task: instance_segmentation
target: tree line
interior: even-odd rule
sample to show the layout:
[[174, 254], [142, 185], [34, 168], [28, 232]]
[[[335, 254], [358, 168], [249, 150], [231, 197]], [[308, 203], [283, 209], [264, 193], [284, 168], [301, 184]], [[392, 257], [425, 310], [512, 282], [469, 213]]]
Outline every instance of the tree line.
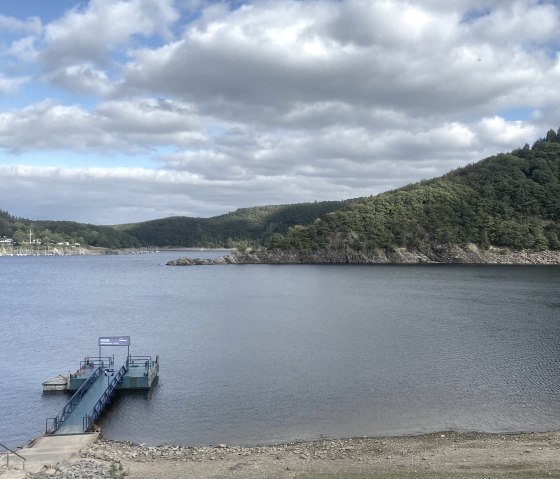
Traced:
[[0, 211], [0, 237], [12, 238], [15, 244], [21, 244], [28, 243], [31, 235], [31, 241], [45, 245], [63, 243], [86, 245], [107, 248], [131, 248], [140, 247], [141, 243], [138, 239], [110, 226], [99, 226], [67, 221], [36, 221], [20, 218], [16, 218], [4, 211]]
[[244, 208], [222, 215], [209, 218], [197, 218], [178, 216], [117, 227], [145, 244], [154, 244], [160, 246], [224, 247], [230, 248], [242, 241], [253, 247], [260, 247], [266, 245], [274, 234], [285, 234], [291, 226], [300, 224], [305, 225], [310, 224], [318, 217], [343, 207], [349, 201], [325, 201], [320, 202], [283, 205], [274, 205]]
[[23, 243], [29, 239], [29, 230], [44, 243], [68, 242], [110, 248], [134, 248], [147, 245], [205, 247], [231, 247], [241, 243], [256, 248], [305, 250], [342, 249], [348, 248], [365, 252], [378, 249], [406, 248], [420, 251], [435, 245], [457, 244], [463, 246], [473, 243], [486, 250], [492, 245], [520, 249], [560, 249], [560, 130], [549, 130], [544, 138], [509, 153], [499, 154], [450, 172], [445, 175], [374, 196], [342, 201], [331, 201], [245, 208], [210, 218], [173, 217], [127, 225], [101, 226], [65, 221], [33, 221], [13, 216], [0, 209], [0, 237], [6, 236]]
[[428, 181], [424, 181], [372, 197], [358, 199], [338, 211], [323, 216], [307, 227], [294, 226], [284, 235], [274, 235], [268, 244], [271, 249], [315, 250], [349, 248], [356, 251], [389, 250], [402, 247], [421, 251], [434, 245], [455, 244], [465, 246], [471, 242], [486, 250], [491, 245], [516, 249], [560, 249], [560, 131], [550, 130], [545, 137], [536, 141], [532, 147], [528, 145], [506, 154], [499, 154]]

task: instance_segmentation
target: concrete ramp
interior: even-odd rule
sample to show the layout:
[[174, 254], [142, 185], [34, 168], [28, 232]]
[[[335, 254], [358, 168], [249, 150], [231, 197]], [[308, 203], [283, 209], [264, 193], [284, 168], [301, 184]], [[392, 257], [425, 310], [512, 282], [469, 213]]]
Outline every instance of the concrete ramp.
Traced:
[[[54, 465], [60, 462], [69, 460], [73, 455], [77, 454], [83, 449], [90, 446], [98, 437], [98, 433], [62, 436], [43, 436], [39, 438], [30, 446], [17, 450], [18, 454], [26, 458], [25, 469], [25, 473], [38, 473], [43, 467]], [[21, 461], [10, 460], [10, 467], [14, 466], [21, 470]]]

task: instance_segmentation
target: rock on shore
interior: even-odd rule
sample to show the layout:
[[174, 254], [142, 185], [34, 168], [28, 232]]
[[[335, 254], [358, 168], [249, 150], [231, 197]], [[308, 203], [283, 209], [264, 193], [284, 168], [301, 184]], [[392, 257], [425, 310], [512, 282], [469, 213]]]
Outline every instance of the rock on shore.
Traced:
[[70, 462], [54, 465], [35, 475], [28, 474], [26, 478], [43, 479], [57, 478], [64, 479], [123, 479], [127, 477], [141, 479], [164, 478], [241, 478], [246, 479], [281, 478], [323, 479], [328, 478], [355, 479], [359, 477], [378, 479], [390, 477], [394, 479], [415, 477], [426, 478], [501, 478], [518, 477], [529, 478], [560, 477], [560, 433], [490, 434], [445, 431], [426, 435], [378, 438], [326, 439], [315, 441], [253, 447], [220, 445], [203, 447], [137, 445], [129, 442], [99, 440], [81, 453], [81, 457]]
[[504, 248], [498, 248], [492, 247], [487, 250], [481, 250], [475, 244], [471, 244], [466, 247], [452, 246], [435, 247], [422, 251], [411, 251], [404, 248], [398, 248], [392, 251], [378, 250], [367, 252], [350, 250], [300, 251], [287, 251], [281, 250], [261, 251], [223, 256], [214, 259], [185, 257], [170, 261], [166, 264], [176, 266], [242, 264], [424, 264], [437, 263], [460, 264], [483, 264], [560, 265], [560, 251], [531, 251], [527, 250], [515, 251]]

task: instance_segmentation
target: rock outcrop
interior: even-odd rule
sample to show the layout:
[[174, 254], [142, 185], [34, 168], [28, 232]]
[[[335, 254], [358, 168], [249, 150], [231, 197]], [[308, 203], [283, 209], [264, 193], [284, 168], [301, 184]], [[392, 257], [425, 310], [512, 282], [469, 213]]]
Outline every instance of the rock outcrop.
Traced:
[[542, 265], [547, 264], [556, 265], [560, 264], [560, 251], [530, 251], [526, 250], [514, 251], [503, 248], [491, 248], [487, 250], [481, 250], [475, 245], [471, 244], [466, 247], [452, 246], [433, 247], [422, 251], [412, 251], [402, 248], [398, 248], [390, 251], [380, 250], [366, 252], [350, 250], [298, 251], [271, 250], [229, 255], [211, 259], [183, 257], [166, 263], [175, 266], [240, 264], [423, 264], [436, 263], [459, 264], [497, 264]]

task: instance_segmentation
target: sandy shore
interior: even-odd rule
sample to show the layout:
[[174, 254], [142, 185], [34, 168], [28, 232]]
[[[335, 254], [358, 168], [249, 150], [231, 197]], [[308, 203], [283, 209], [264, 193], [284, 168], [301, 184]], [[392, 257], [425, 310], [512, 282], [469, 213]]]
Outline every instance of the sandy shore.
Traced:
[[223, 444], [213, 447], [158, 446], [152, 447], [123, 442], [101, 440], [94, 444], [71, 464], [64, 464], [34, 477], [86, 478], [91, 477], [154, 479], [159, 478], [177, 479], [182, 478], [299, 478], [303, 479], [422, 478], [560, 478], [560, 432], [511, 434], [492, 434], [441, 432], [419, 436], [327, 440], [258, 447], [233, 447]]

